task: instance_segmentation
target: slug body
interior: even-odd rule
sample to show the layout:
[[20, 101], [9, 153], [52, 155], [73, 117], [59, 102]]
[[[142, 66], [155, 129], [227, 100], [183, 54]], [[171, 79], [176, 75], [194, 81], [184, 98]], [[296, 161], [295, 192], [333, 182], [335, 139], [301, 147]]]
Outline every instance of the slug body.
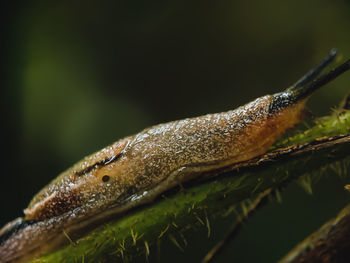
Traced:
[[299, 102], [277, 112], [274, 112], [275, 96], [268, 95], [258, 99], [244, 106], [232, 111], [176, 121], [158, 125], [144, 130], [138, 134], [123, 139], [86, 158], [62, 174], [34, 197], [28, 208], [24, 210], [27, 220], [41, 220], [54, 217], [84, 206], [92, 210], [123, 203], [127, 199], [136, 199], [142, 195], [146, 195], [145, 191], [151, 193], [155, 187], [166, 181], [166, 185], [179, 183], [187, 179], [187, 173], [192, 175], [238, 162], [247, 160], [264, 153], [283, 132], [300, 121], [302, 109], [304, 108], [305, 100]]
[[[67, 243], [66, 234], [74, 238], [104, 222], [109, 220], [134, 207], [152, 200], [166, 190], [206, 172], [250, 159], [266, 152], [275, 141], [288, 129], [301, 121], [306, 102], [314, 88], [310, 82], [335, 56], [332, 52], [318, 67], [286, 91], [272, 95], [266, 95], [232, 111], [208, 115], [171, 122], [151, 127], [135, 135], [127, 137], [85, 158], [60, 175], [36, 195], [24, 211], [25, 218], [15, 220], [4, 227], [0, 232], [0, 262], [24, 261]], [[349, 68], [348, 62], [347, 68], [338, 73], [328, 74], [326, 83]]]

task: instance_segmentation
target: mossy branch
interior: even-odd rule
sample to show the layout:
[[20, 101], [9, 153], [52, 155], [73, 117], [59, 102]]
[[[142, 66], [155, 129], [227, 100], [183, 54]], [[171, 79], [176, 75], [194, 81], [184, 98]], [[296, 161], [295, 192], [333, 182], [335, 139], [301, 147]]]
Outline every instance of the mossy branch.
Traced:
[[[298, 177], [309, 178], [306, 176], [334, 173], [344, 175], [350, 166], [350, 111], [343, 110], [330, 116], [318, 119], [313, 127], [294, 136], [286, 138], [278, 143], [273, 150], [264, 155], [236, 165], [204, 175], [199, 179], [167, 192], [154, 202], [131, 211], [114, 221], [99, 227], [80, 239], [72, 241], [67, 238], [67, 246], [33, 261], [36, 262], [104, 262], [124, 260], [138, 253], [148, 254], [150, 245], [168, 236], [178, 247], [182, 247], [181, 241], [176, 240], [175, 236], [181, 236], [183, 231], [201, 224], [210, 230], [208, 215], [216, 215], [238, 211], [243, 214], [246, 210], [243, 200], [252, 200], [262, 192], [270, 188], [279, 189]], [[310, 181], [304, 178], [305, 182]], [[308, 187], [308, 183], [304, 184]]]

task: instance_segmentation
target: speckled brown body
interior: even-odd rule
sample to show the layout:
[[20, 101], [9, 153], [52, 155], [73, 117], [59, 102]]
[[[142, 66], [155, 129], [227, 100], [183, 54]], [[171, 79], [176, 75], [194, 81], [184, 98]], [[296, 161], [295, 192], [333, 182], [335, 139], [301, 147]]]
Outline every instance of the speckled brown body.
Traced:
[[171, 122], [151, 127], [133, 136], [127, 137], [82, 160], [59, 176], [34, 197], [25, 212], [26, 217], [11, 222], [0, 231], [0, 262], [25, 261], [34, 256], [46, 252], [67, 242], [64, 232], [72, 237], [76, 237], [102, 223], [109, 220], [134, 207], [152, 200], [163, 192], [182, 182], [192, 179], [202, 173], [253, 158], [266, 152], [279, 136], [300, 121], [307, 100], [312, 90], [325, 83], [350, 68], [349, 64], [337, 68], [335, 72], [331, 72], [318, 82], [312, 82], [309, 87], [300, 89], [300, 85], [306, 83], [328, 63], [335, 57], [332, 53], [321, 65], [296, 84], [293, 89], [289, 89], [284, 92], [259, 98], [235, 110]]
[[[176, 121], [158, 125], [147, 129], [134, 136], [125, 138], [85, 159], [61, 175], [39, 193], [25, 211], [26, 218], [32, 220], [40, 220], [53, 217], [83, 206], [95, 210], [118, 203], [123, 203], [125, 199], [136, 198], [145, 191], [149, 192], [171, 175], [173, 182], [180, 182], [188, 179], [182, 175], [188, 172], [192, 175], [233, 163], [243, 161], [264, 153], [283, 132], [300, 121], [303, 102], [296, 103], [276, 114], [270, 114], [270, 107], [274, 97], [269, 95], [258, 99], [244, 106], [232, 111]], [[102, 178], [108, 177], [108, 181], [104, 182]]]
[[16, 251], [17, 256], [30, 255], [28, 251], [32, 249], [37, 254], [48, 250], [61, 244], [66, 239], [62, 234], [63, 229], [72, 236], [77, 233], [141, 203], [150, 201], [164, 191], [203, 172], [222, 167], [234, 163], [244, 161], [264, 153], [283, 132], [300, 121], [305, 100], [290, 105], [276, 111], [276, 107], [271, 107], [275, 99], [273, 95], [267, 95], [235, 110], [222, 113], [213, 114], [166, 123], [151, 127], [135, 135], [121, 140], [82, 160], [59, 176], [35, 196], [25, 212], [28, 226], [19, 228], [20, 235], [15, 235], [5, 241], [14, 247], [7, 251]]

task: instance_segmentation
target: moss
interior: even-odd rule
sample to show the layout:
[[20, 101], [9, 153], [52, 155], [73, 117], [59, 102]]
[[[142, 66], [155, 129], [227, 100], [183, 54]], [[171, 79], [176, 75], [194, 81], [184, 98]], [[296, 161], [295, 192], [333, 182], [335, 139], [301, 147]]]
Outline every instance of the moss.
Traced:
[[278, 141], [274, 147], [274, 148], [283, 147], [295, 144], [306, 143], [318, 138], [326, 136], [334, 136], [342, 134], [346, 134], [350, 133], [350, 110], [335, 110], [332, 115], [319, 118], [315, 120], [315, 125], [308, 129], [302, 132], [299, 132], [293, 136], [288, 137], [284, 139]]
[[[167, 193], [151, 204], [139, 208], [128, 213], [117, 220], [101, 226], [87, 234], [73, 244], [33, 261], [36, 262], [105, 262], [123, 260], [135, 254], [142, 253], [148, 254], [150, 245], [167, 236], [181, 251], [186, 243], [181, 233], [188, 228], [200, 226], [208, 228], [208, 237], [210, 233], [210, 223], [208, 215], [226, 214], [235, 211], [240, 215], [245, 212], [243, 200], [253, 199], [257, 194], [271, 187], [282, 187], [292, 180], [299, 177], [301, 185], [311, 193], [311, 183], [323, 175], [333, 173], [344, 176], [348, 167], [350, 167], [350, 151], [349, 143], [332, 146], [326, 149], [316, 150], [313, 154], [307, 153], [282, 159], [275, 162], [227, 172], [209, 180], [192, 182]], [[318, 119], [313, 127], [303, 132], [278, 142], [274, 148], [279, 148], [291, 145], [310, 142], [320, 137], [337, 135], [350, 133], [350, 111], [342, 111], [327, 117]]]

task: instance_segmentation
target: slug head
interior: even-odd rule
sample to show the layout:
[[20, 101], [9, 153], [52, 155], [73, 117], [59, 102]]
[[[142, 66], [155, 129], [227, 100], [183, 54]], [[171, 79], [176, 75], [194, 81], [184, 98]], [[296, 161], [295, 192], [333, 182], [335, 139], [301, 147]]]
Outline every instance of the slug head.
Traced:
[[303, 99], [307, 99], [316, 91], [320, 88], [332, 81], [345, 72], [350, 69], [350, 60], [345, 61], [345, 62], [334, 69], [324, 74], [317, 78], [317, 77], [322, 71], [325, 68], [333, 61], [334, 61], [337, 55], [337, 51], [333, 48], [328, 55], [320, 63], [301, 78], [293, 85], [285, 91], [287, 93], [291, 95], [292, 99], [296, 102]]
[[273, 114], [278, 112], [285, 108], [300, 103], [305, 103], [310, 97], [313, 93], [323, 86], [327, 84], [342, 74], [346, 71], [350, 69], [350, 60], [348, 60], [334, 69], [324, 74], [317, 78], [320, 74], [330, 63], [334, 61], [337, 55], [337, 51], [333, 48], [328, 55], [316, 66], [308, 72], [289, 88], [282, 92], [274, 94], [274, 98], [270, 106], [270, 113]]

